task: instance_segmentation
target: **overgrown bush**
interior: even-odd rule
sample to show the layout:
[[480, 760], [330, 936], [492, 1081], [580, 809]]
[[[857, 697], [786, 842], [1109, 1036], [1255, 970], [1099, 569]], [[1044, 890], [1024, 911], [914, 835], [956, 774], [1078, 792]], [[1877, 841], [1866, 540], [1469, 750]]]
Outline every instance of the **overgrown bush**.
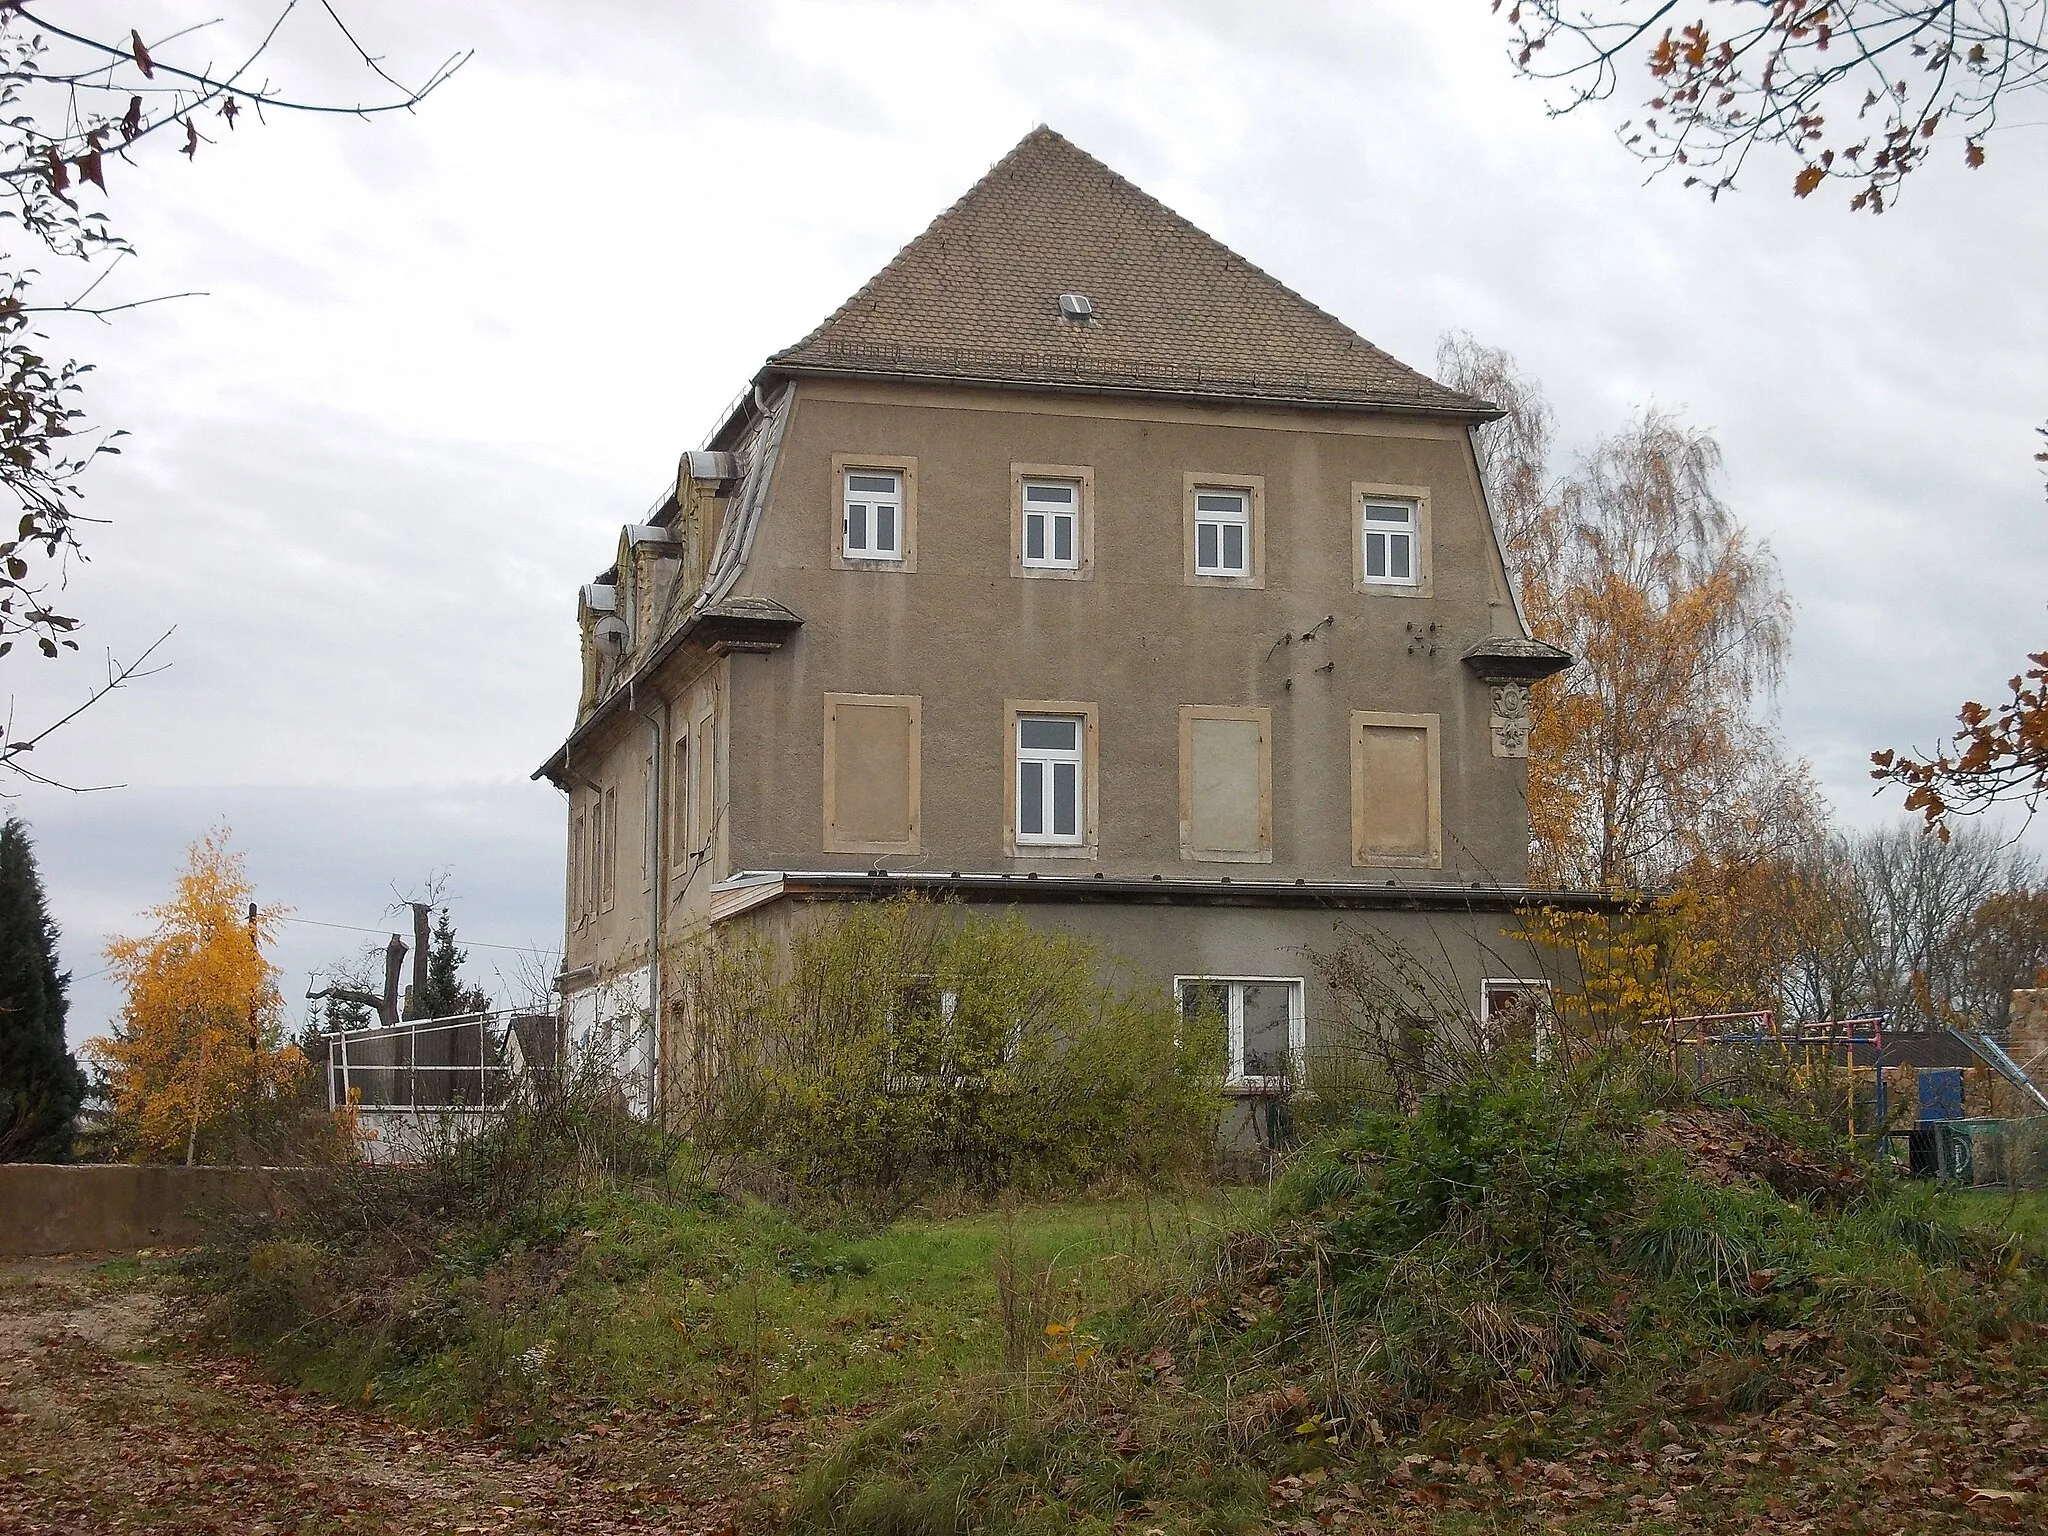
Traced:
[[1119, 1314], [1081, 1320], [1101, 1346], [1090, 1367], [926, 1404], [858, 1435], [808, 1484], [797, 1527], [848, 1533], [904, 1529], [1066, 1529], [1142, 1502], [1159, 1526], [1227, 1529], [1262, 1517], [1270, 1479], [1351, 1462], [1368, 1488], [1392, 1471], [1379, 1446], [1453, 1422], [1513, 1422], [1523, 1435], [1564, 1411], [1723, 1417], [1767, 1408], [1824, 1379], [1875, 1391], [1907, 1360], [1977, 1360], [1989, 1341], [2015, 1341], [2037, 1364], [2048, 1310], [2048, 1258], [2033, 1244], [1966, 1224], [1956, 1196], [1870, 1178], [1787, 1098], [1686, 1085], [1653, 1060], [1583, 1056], [1573, 1064], [1509, 1047], [1470, 1055], [1424, 1090], [1411, 1113], [1369, 1107], [1303, 1152], [1281, 1180], [1268, 1215], [1221, 1240], [1196, 1268]]
[[577, 1072], [531, 1072], [506, 1104], [486, 1120], [452, 1114], [414, 1129], [398, 1163], [345, 1162], [304, 1181], [291, 1210], [229, 1213], [218, 1220], [206, 1245], [182, 1264], [181, 1280], [204, 1329], [227, 1342], [263, 1350], [288, 1372], [310, 1371], [316, 1385], [357, 1397], [378, 1378], [447, 1356], [475, 1402], [503, 1414], [510, 1388], [542, 1379], [516, 1359], [528, 1345], [485, 1280], [507, 1256], [543, 1296], [577, 1261], [574, 1235], [587, 1227], [593, 1209], [629, 1190], [662, 1206], [716, 1202], [677, 1137], [631, 1114], [609, 1064], [594, 1059]]
[[691, 1117], [692, 1142], [777, 1197], [902, 1205], [936, 1189], [1073, 1188], [1113, 1175], [1153, 1181], [1205, 1170], [1217, 1132], [1220, 1038], [1211, 1027], [1184, 1023], [1164, 990], [1120, 987], [1101, 976], [1101, 956], [1084, 940], [1035, 930], [1016, 916], [988, 917], [911, 899], [830, 909], [797, 930], [784, 951], [757, 937], [719, 936], [682, 957], [702, 1081]]

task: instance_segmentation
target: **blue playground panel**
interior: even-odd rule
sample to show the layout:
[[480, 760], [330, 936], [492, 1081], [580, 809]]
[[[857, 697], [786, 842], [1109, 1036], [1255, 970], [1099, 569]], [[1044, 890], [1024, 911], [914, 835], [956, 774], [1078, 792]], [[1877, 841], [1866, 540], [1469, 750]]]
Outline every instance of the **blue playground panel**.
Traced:
[[1957, 1120], [1963, 1118], [1963, 1068], [1922, 1068], [1918, 1074], [1919, 1119], [1924, 1122]]

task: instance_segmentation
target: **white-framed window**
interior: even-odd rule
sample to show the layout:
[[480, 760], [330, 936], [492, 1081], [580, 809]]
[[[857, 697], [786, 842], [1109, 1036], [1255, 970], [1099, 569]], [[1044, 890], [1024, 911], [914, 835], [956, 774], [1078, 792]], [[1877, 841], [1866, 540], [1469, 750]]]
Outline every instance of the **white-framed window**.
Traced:
[[1026, 479], [1022, 486], [1022, 564], [1029, 569], [1077, 569], [1080, 564], [1080, 530], [1081, 488], [1076, 482]]
[[1539, 1062], [1548, 1056], [1556, 1033], [1552, 987], [1550, 981], [1529, 981], [1516, 978], [1488, 978], [1481, 981], [1480, 1016], [1483, 1049], [1494, 1050], [1518, 1037], [1529, 1039]]
[[842, 555], [846, 560], [899, 561], [903, 559], [904, 522], [902, 477], [899, 473], [874, 470], [850, 469], [844, 472], [842, 539]]
[[897, 1091], [906, 1091], [950, 1080], [954, 1074], [954, 1024], [958, 1009], [958, 993], [927, 974], [905, 977], [889, 1010], [886, 1042], [888, 1086]]
[[1420, 581], [1417, 545], [1420, 508], [1412, 501], [1366, 497], [1362, 508], [1363, 572], [1367, 583], [1412, 586]]
[[1196, 488], [1195, 495], [1195, 575], [1244, 578], [1250, 574], [1251, 511], [1249, 494], [1240, 490]]
[[1078, 845], [1084, 841], [1084, 719], [1075, 716], [1019, 715], [1016, 721], [1016, 841], [1020, 844]]
[[1273, 1092], [1298, 1079], [1305, 1045], [1305, 1014], [1302, 979], [1278, 977], [1241, 978], [1197, 976], [1176, 978], [1176, 991], [1184, 1020], [1222, 1017], [1228, 1030], [1228, 1086]]

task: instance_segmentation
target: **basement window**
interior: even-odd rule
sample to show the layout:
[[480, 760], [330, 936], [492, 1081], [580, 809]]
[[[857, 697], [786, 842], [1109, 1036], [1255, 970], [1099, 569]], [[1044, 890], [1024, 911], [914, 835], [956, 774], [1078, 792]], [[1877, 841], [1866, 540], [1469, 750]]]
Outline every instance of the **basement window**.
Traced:
[[1300, 1077], [1299, 1066], [1305, 1047], [1305, 1016], [1302, 981], [1297, 978], [1246, 978], [1182, 977], [1175, 981], [1183, 1020], [1224, 1024], [1229, 1041], [1227, 1086], [1253, 1092], [1280, 1092]]
[[925, 974], [905, 978], [888, 1009], [885, 1047], [887, 1054], [887, 1088], [894, 1092], [911, 1092], [953, 1080], [953, 1027], [958, 1008], [958, 993]]
[[1546, 1059], [1553, 1045], [1556, 1028], [1552, 989], [1549, 981], [1529, 981], [1516, 978], [1489, 978], [1482, 980], [1480, 1002], [1481, 1047], [1488, 1052], [1514, 1042], [1530, 1042], [1539, 1061]]

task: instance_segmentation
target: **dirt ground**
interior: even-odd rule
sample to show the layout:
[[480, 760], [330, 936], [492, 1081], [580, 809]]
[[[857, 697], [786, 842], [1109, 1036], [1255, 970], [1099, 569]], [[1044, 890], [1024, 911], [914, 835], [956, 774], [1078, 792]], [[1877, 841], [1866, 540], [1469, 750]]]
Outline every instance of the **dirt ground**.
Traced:
[[182, 1352], [166, 1342], [159, 1294], [131, 1277], [111, 1277], [92, 1259], [0, 1261], [0, 1536], [113, 1532], [316, 1533], [671, 1533], [676, 1536], [742, 1531], [763, 1524], [797, 1462], [818, 1449], [803, 1423], [778, 1423], [741, 1434], [688, 1422], [622, 1425], [617, 1435], [592, 1434], [541, 1455], [523, 1455], [471, 1436], [419, 1431], [265, 1383], [236, 1363]]
[[[389, 1419], [274, 1386], [234, 1360], [184, 1349], [156, 1288], [125, 1267], [77, 1260], [0, 1261], [0, 1536], [117, 1532], [238, 1533], [568, 1533], [572, 1536], [740, 1536], [774, 1529], [795, 1477], [846, 1424], [783, 1418], [752, 1427], [646, 1412], [595, 1419], [566, 1443], [529, 1455], [469, 1434], [414, 1431]], [[1659, 1422], [1555, 1437], [1574, 1446], [1550, 1462], [1467, 1452], [1406, 1455], [1363, 1487], [1321, 1472], [1281, 1478], [1270, 1488], [1272, 1529], [1290, 1536], [1372, 1531], [1741, 1532], [1748, 1536], [2039, 1530], [2048, 1484], [2048, 1387], [1993, 1349], [1977, 1370], [1944, 1380], [1929, 1361], [1909, 1361], [1879, 1395], [1851, 1393], [1824, 1362], [1785, 1367], [1788, 1402], [1730, 1425]]]

